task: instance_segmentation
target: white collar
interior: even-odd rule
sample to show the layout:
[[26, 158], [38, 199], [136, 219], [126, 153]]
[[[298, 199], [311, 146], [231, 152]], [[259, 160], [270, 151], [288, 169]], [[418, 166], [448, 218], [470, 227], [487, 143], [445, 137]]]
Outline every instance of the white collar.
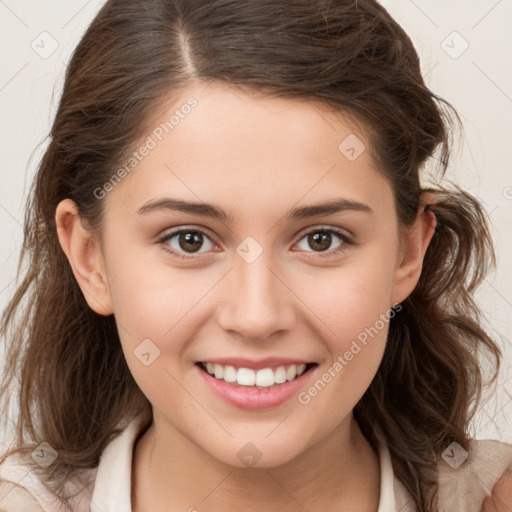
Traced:
[[[141, 422], [143, 418], [139, 416], [131, 421], [121, 434], [108, 444], [102, 453], [97, 470], [91, 504], [91, 512], [131, 512], [131, 475], [133, 450], [135, 441], [142, 427]], [[389, 450], [386, 443], [380, 442], [379, 447], [380, 472], [381, 476], [380, 485], [380, 496], [378, 512], [395, 512], [395, 493], [396, 487], [400, 487], [400, 483], [395, 481]]]

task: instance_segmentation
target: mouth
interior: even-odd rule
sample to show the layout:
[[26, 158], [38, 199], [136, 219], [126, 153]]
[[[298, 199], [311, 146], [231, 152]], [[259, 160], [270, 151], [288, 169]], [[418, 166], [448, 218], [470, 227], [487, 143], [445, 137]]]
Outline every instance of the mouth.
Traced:
[[235, 387], [258, 389], [263, 389], [276, 388], [282, 385], [295, 380], [309, 372], [319, 364], [312, 362], [313, 363], [290, 364], [273, 367], [261, 368], [257, 370], [251, 368], [207, 362], [197, 362], [196, 365], [202, 371], [208, 374], [215, 379], [229, 384]]

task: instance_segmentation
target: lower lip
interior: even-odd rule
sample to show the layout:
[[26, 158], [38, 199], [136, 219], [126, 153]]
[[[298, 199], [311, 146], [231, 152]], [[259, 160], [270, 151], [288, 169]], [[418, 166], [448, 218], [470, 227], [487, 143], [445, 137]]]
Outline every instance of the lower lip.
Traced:
[[225, 401], [236, 407], [244, 409], [258, 409], [275, 407], [285, 402], [298, 393], [305, 382], [316, 368], [316, 366], [310, 369], [294, 380], [263, 389], [246, 386], [236, 386], [226, 382], [223, 380], [219, 380], [204, 371], [196, 364], [195, 366], [201, 377], [208, 386], [210, 390]]

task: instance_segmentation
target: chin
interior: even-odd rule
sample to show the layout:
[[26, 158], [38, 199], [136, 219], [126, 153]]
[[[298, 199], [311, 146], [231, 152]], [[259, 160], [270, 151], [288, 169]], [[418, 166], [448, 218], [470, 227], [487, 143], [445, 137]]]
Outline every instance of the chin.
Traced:
[[224, 464], [237, 468], [248, 468], [267, 469], [274, 468], [285, 465], [293, 461], [299, 454], [293, 450], [291, 446], [287, 450], [287, 446], [280, 442], [278, 450], [270, 443], [245, 441], [235, 442], [235, 447], [218, 451], [218, 448], [210, 454]]

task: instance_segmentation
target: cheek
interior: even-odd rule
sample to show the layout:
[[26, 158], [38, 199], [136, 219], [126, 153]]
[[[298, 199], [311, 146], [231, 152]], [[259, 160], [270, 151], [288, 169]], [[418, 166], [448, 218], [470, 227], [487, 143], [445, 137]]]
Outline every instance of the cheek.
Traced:
[[[300, 276], [300, 297], [312, 312], [317, 316], [319, 323], [323, 324], [322, 332], [326, 332], [326, 339], [330, 339], [332, 347], [337, 351], [344, 351], [347, 344], [367, 328], [371, 327], [380, 319], [380, 315], [390, 311], [396, 258], [396, 254], [392, 248], [376, 241], [372, 246], [352, 253], [340, 266], [321, 269], [310, 268]], [[298, 279], [290, 275], [290, 279]]]
[[119, 333], [128, 364], [133, 365], [136, 372], [140, 369], [139, 352], [147, 347], [152, 356], [157, 353], [156, 363], [162, 364], [164, 359], [170, 355], [168, 363], [181, 353], [187, 337], [194, 334], [194, 318], [197, 324], [197, 313], [200, 309], [200, 301], [214, 286], [216, 277], [205, 272], [177, 268], [165, 263], [165, 252], [158, 247], [131, 242], [124, 233], [111, 230], [109, 243], [105, 250], [106, 258], [108, 283]]
[[390, 319], [399, 314], [391, 309], [391, 299], [396, 253], [383, 243], [371, 251], [362, 251], [358, 258], [347, 259], [347, 265], [327, 271], [323, 276], [318, 271], [305, 276], [302, 288], [303, 300], [317, 317], [318, 335], [325, 345], [331, 359], [326, 361], [314, 388], [305, 391], [304, 402], [311, 403], [314, 408], [330, 408], [336, 404], [332, 410], [337, 412], [329, 419], [334, 423], [355, 406], [370, 384], [378, 369], [385, 349]]
[[167, 349], [178, 350], [184, 332], [193, 333], [193, 327], [197, 322], [197, 313], [202, 310], [201, 302], [214, 286], [218, 277], [207, 272], [181, 270], [163, 265], [144, 265], [139, 261], [135, 266], [126, 261], [117, 267], [111, 281], [111, 294], [114, 306], [116, 319], [121, 326], [121, 330], [131, 338], [130, 344], [140, 342], [142, 338], [151, 338], [159, 345], [172, 343]]
[[173, 409], [178, 406], [184, 414], [188, 414], [187, 409], [193, 406], [187, 398], [186, 393], [178, 383], [183, 382], [186, 377], [191, 358], [187, 358], [189, 343], [203, 322], [204, 306], [202, 301], [218, 280], [218, 276], [205, 273], [199, 275], [160, 264], [155, 264], [155, 259], [144, 262], [144, 255], [139, 258], [134, 254], [121, 260], [109, 278], [117, 325], [123, 352], [130, 371], [137, 384], [153, 405]]
[[322, 320], [329, 328], [323, 327], [320, 336], [329, 354], [329, 359], [323, 362], [316, 379], [298, 397], [299, 403], [303, 405], [305, 417], [317, 416], [323, 418], [321, 433], [325, 435], [337, 426], [356, 405], [369, 387], [377, 372], [382, 360], [386, 345], [390, 319], [397, 314], [388, 307], [389, 292], [388, 279], [377, 281], [368, 274], [352, 278], [345, 288], [323, 296], [324, 306], [322, 313]]

